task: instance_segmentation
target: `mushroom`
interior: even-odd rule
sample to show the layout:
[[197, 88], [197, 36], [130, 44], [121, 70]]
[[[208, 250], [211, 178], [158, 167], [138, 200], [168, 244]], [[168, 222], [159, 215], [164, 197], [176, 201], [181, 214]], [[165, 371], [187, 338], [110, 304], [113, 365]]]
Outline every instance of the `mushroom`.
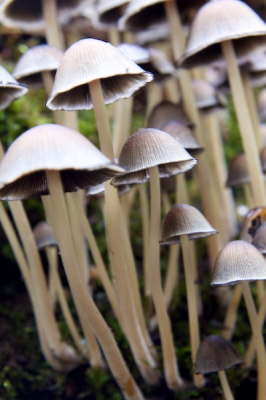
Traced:
[[[69, 218], [65, 202], [64, 191], [75, 190], [86, 187], [90, 184], [97, 184], [122, 170], [119, 166], [115, 165], [102, 154], [85, 138], [77, 132], [57, 125], [47, 124], [30, 129], [13, 142], [0, 165], [0, 198], [25, 198], [35, 195], [43, 195], [49, 193], [53, 207], [53, 223], [56, 227], [56, 234], [62, 259], [74, 299], [81, 308], [88, 323], [92, 328], [103, 349], [108, 363], [126, 399], [139, 400], [144, 398], [126, 366], [111, 332], [95, 305], [88, 292], [79, 270], [75, 250], [72, 239]], [[31, 189], [28, 184], [30, 180], [35, 184], [35, 188]], [[96, 168], [96, 175], [91, 171]], [[62, 184], [59, 170], [61, 170]], [[15, 185], [16, 180], [18, 184], [17, 189]], [[38, 172], [34, 172], [37, 168]]]
[[[195, 283], [197, 274], [191, 267], [190, 249], [188, 245], [188, 240], [190, 240], [205, 237], [218, 233], [215, 229], [213, 229], [201, 213], [195, 208], [186, 204], [179, 204], [173, 206], [164, 217], [161, 228], [160, 241], [160, 245], [169, 245], [179, 243], [181, 242], [182, 253], [184, 265], [186, 286], [188, 309], [189, 326], [191, 346], [192, 363], [194, 364], [196, 359], [196, 353], [198, 349], [200, 341], [199, 327], [198, 322], [197, 304]], [[194, 383], [200, 387], [203, 385], [203, 381], [194, 375]]]
[[164, 359], [164, 372], [169, 388], [176, 389], [183, 384], [182, 380], [178, 373], [169, 318], [165, 307], [163, 291], [162, 291], [159, 256], [160, 250], [159, 246], [160, 224], [160, 188], [159, 177], [165, 177], [184, 172], [192, 168], [196, 164], [196, 160], [191, 157], [179, 144], [175, 139], [165, 132], [156, 129], [146, 128], [141, 128], [136, 132], [127, 140], [122, 149], [119, 158], [119, 162], [126, 167], [128, 171], [119, 175], [111, 181], [112, 185], [116, 186], [127, 183], [132, 184], [142, 183], [150, 180], [151, 205], [150, 212], [150, 263], [151, 291], [158, 319]]
[[201, 343], [198, 349], [196, 358], [195, 371], [196, 375], [198, 373], [206, 374], [214, 372], [218, 372], [219, 377], [223, 390], [226, 400], [233, 400], [234, 398], [232, 393], [224, 370], [229, 368], [244, 361], [242, 359], [234, 347], [231, 343], [220, 336], [216, 335], [212, 335], [205, 338]]
[[229, 242], [220, 252], [216, 260], [211, 284], [212, 286], [221, 285], [232, 285], [240, 283], [247, 310], [253, 335], [254, 335], [256, 344], [256, 349], [258, 369], [258, 385], [257, 400], [262, 399], [266, 397], [266, 383], [265, 379], [266, 367], [266, 360], [264, 340], [261, 331], [258, 317], [254, 303], [248, 283], [248, 281], [262, 280], [266, 279], [266, 262], [264, 258], [256, 248], [251, 244], [241, 240]]
[[27, 93], [29, 88], [25, 85], [18, 82], [10, 75], [6, 69], [1, 66], [0, 67], [0, 110], [2, 110], [9, 106], [11, 102]]

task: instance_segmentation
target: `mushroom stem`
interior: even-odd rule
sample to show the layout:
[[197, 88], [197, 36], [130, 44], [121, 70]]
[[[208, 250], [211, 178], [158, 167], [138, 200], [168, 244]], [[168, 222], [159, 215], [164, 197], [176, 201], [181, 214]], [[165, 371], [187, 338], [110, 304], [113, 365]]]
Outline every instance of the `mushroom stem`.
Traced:
[[[190, 251], [188, 238], [187, 235], [181, 235], [180, 237], [184, 266], [187, 296], [189, 325], [191, 346], [192, 361], [193, 365], [195, 364], [197, 351], [200, 343], [200, 340], [197, 307], [196, 292], [194, 277], [194, 271], [191, 271]], [[194, 374], [193, 377], [194, 384], [198, 387], [202, 387], [204, 383], [204, 379], [202, 374]]]
[[265, 378], [266, 370], [266, 360], [264, 340], [262, 334], [258, 317], [248, 282], [244, 281], [241, 281], [241, 286], [248, 314], [253, 335], [255, 340], [256, 345], [257, 357], [258, 383], [257, 400], [266, 399], [266, 382]]
[[226, 60], [227, 66], [228, 76], [236, 110], [237, 117], [240, 128], [244, 151], [246, 155], [248, 168], [251, 181], [252, 190], [255, 202], [255, 206], [260, 206], [266, 204], [266, 199], [262, 173], [259, 158], [258, 150], [255, 138], [246, 98], [241, 79], [232, 42], [229, 40], [221, 43], [223, 54]]
[[56, 247], [47, 246], [45, 249], [51, 272], [52, 277], [55, 284], [55, 288], [59, 303], [64, 317], [69, 330], [74, 342], [76, 346], [83, 355], [87, 357], [87, 351], [82, 343], [82, 339], [78, 332], [77, 328], [70, 311], [63, 289], [61, 281], [59, 277], [58, 271], [57, 258], [58, 257], [57, 253], [58, 251]]
[[237, 315], [237, 313], [240, 302], [242, 295], [241, 285], [236, 285], [233, 292], [230, 302], [227, 309], [225, 320], [223, 326], [222, 337], [230, 341], [234, 331]]
[[122, 324], [118, 302], [114, 289], [109, 277], [95, 238], [89, 222], [84, 212], [84, 210], [78, 198], [78, 194], [73, 191], [72, 196], [65, 195], [67, 199], [68, 205], [74, 203], [77, 213], [79, 219], [82, 225], [83, 232], [85, 237], [87, 241], [95, 263], [97, 268], [99, 272], [99, 275], [106, 293], [116, 317], [122, 328]]
[[144, 275], [144, 290], [145, 296], [150, 297], [151, 295], [150, 282], [151, 280], [149, 264], [149, 219], [148, 200], [147, 195], [146, 186], [147, 185], [143, 184], [138, 186], [139, 187], [140, 199], [141, 208], [142, 226], [143, 248], [143, 253]]
[[162, 288], [160, 265], [160, 247], [159, 243], [160, 237], [160, 225], [161, 207], [160, 186], [158, 166], [149, 168], [151, 201], [150, 212], [150, 264], [151, 286], [151, 290], [158, 321], [159, 328], [162, 345], [165, 378], [167, 382], [168, 387], [174, 390], [179, 389], [183, 387], [183, 381], [178, 371], [177, 363], [170, 320], [165, 305], [164, 296]]
[[[245, 367], [249, 368], [252, 364], [255, 352], [255, 350], [256, 344], [254, 335], [252, 335], [248, 348], [246, 352], [245, 359]], [[266, 295], [264, 295], [264, 297], [260, 305], [258, 316], [261, 329], [263, 328], [263, 326], [266, 314]]]
[[70, 224], [63, 191], [60, 175], [58, 171], [51, 170], [46, 172], [48, 186], [54, 211], [54, 217], [57, 228], [58, 236], [58, 241], [61, 254], [70, 287], [73, 295], [82, 308], [88, 324], [90, 324], [96, 336], [100, 343], [106, 357], [109, 366], [126, 399], [135, 400], [142, 400], [143, 396], [128, 370], [112, 334], [109, 328], [102, 317], [89, 294], [86, 286], [81, 276], [78, 266], [71, 234]]
[[220, 381], [224, 394], [226, 400], [234, 400], [234, 398], [230, 387], [224, 370], [220, 370], [222, 371], [218, 371], [218, 373]]
[[[86, 317], [82, 308], [74, 297], [74, 301], [84, 334], [87, 343], [87, 347], [89, 351], [89, 359], [91, 364], [95, 366], [101, 367], [103, 366], [103, 362], [101, 354], [98, 343], [92, 330], [90, 326], [87, 322]], [[54, 216], [52, 204], [51, 200], [49, 196], [42, 196], [42, 201], [44, 205], [48, 220], [53, 229], [58, 242], [58, 237], [59, 235], [57, 226], [54, 220]], [[82, 270], [80, 265], [78, 263], [79, 270], [83, 280], [85, 285], [87, 280], [86, 280], [82, 274]], [[77, 250], [75, 247], [75, 254], [77, 254]], [[74, 246], [76, 244], [73, 239]], [[73, 213], [71, 217], [73, 219]], [[73, 232], [72, 235], [73, 238]]]
[[253, 90], [251, 85], [248, 71], [242, 71], [241, 75], [244, 89], [248, 106], [249, 107], [250, 115], [255, 135], [256, 142], [258, 150], [261, 150], [263, 146], [262, 137], [259, 127], [259, 119], [255, 100]]
[[56, 47], [59, 49], [64, 50], [64, 42], [63, 38], [62, 33], [59, 28], [57, 21], [57, 16], [56, 1], [54, 0], [42, 0], [42, 9], [45, 22], [45, 31], [46, 35], [47, 43]]
[[110, 127], [108, 121], [105, 110], [105, 105], [100, 80], [96, 79], [88, 84], [92, 100], [97, 125], [99, 136], [101, 150], [106, 157], [113, 161], [114, 159], [113, 145], [112, 144]]

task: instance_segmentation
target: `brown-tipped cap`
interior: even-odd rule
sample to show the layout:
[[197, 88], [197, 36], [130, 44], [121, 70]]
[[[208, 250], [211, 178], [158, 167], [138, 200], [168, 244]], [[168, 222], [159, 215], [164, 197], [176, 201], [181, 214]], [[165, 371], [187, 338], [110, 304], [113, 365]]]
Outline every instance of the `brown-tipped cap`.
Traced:
[[240, 234], [240, 239], [249, 242], [251, 244], [257, 230], [262, 223], [266, 222], [266, 207], [264, 206], [260, 206], [262, 207], [257, 207], [250, 210], [249, 211], [245, 217], [242, 224], [242, 228]]
[[33, 233], [36, 244], [38, 249], [40, 250], [46, 247], [51, 246], [57, 246], [57, 242], [53, 232], [52, 228], [47, 222], [43, 221], [37, 224], [33, 229]]
[[0, 110], [2, 110], [9, 106], [12, 101], [22, 96], [28, 92], [28, 88], [24, 85], [18, 82], [1, 66], [0, 67]]
[[259, 251], [251, 244], [245, 241], [237, 240], [229, 243], [220, 251], [215, 262], [211, 286], [220, 285], [233, 285], [238, 283], [241, 281], [249, 281], [262, 280], [266, 279], [266, 261]]
[[185, 148], [193, 157], [200, 153], [204, 150], [200, 145], [194, 136], [191, 129], [188, 126], [181, 123], [177, 121], [171, 121], [162, 127], [162, 130], [166, 132], [172, 136], [179, 142], [181, 146]]
[[190, 240], [206, 237], [218, 233], [208, 222], [204, 216], [195, 207], [185, 204], [179, 204], [173, 206], [164, 217], [161, 228], [160, 243], [164, 245], [168, 245], [178, 243], [180, 243], [180, 235], [188, 235]]
[[240, 154], [236, 156], [235, 156], [231, 161], [228, 168], [228, 175], [226, 183], [227, 188], [228, 187], [232, 187], [248, 183], [250, 183], [250, 178], [245, 154]]
[[266, 88], [265, 88], [260, 91], [260, 92], [257, 99], [257, 105], [259, 116], [260, 121], [265, 121], [266, 119]]
[[146, 128], [148, 129], [141, 128], [126, 141], [121, 151], [119, 158], [119, 163], [129, 171], [121, 174], [112, 180], [111, 182], [114, 186], [118, 186], [122, 184], [136, 184], [148, 181], [149, 177], [148, 169], [151, 167], [158, 166], [160, 177], [167, 177], [185, 172], [193, 167], [197, 162], [197, 160], [191, 157], [181, 145], [171, 136], [165, 132], [155, 129]]
[[[33, 2], [30, 0], [3, 0], [0, 4], [0, 19], [2, 24], [14, 28], [20, 28], [24, 30], [32, 30], [44, 28], [45, 24], [42, 11], [42, 4], [41, 0], [34, 0]], [[85, 0], [57, 0], [57, 11], [58, 21], [62, 23], [66, 22], [69, 18], [69, 17], [74, 15], [76, 10], [78, 10], [81, 4]]]
[[221, 107], [222, 106], [226, 106], [227, 102], [225, 96], [220, 92], [213, 86], [208, 82], [203, 80], [194, 80], [192, 83], [193, 90], [197, 107], [199, 109], [208, 111], [212, 109], [213, 108]]
[[59, 65], [62, 57], [63, 56], [63, 52], [55, 47], [50, 45], [42, 44], [31, 48], [26, 51], [19, 60], [15, 67], [13, 72], [13, 76], [19, 81], [31, 87], [38, 87], [43, 86], [43, 82], [41, 73], [44, 71], [53, 71], [55, 72]]
[[[244, 2], [236, 0], [217, 0], [215, 1], [210, 1], [201, 7], [196, 15], [192, 24], [187, 46], [185, 53], [181, 58], [180, 62], [181, 66], [189, 68], [199, 65], [204, 65], [217, 60], [222, 57], [221, 49], [219, 44], [223, 41], [237, 39], [236, 44], [241, 47], [236, 52], [243, 55], [245, 47], [241, 38], [262, 36], [266, 34], [266, 26], [263, 20], [248, 6]], [[256, 46], [256, 41], [265, 40], [263, 39], [256, 39], [252, 45]]]
[[45, 172], [45, 170], [56, 170], [61, 171], [61, 178], [65, 192], [76, 191], [100, 183], [124, 171], [125, 170], [114, 164], [99, 151], [92, 143], [79, 133], [71, 129], [59, 125], [51, 124], [45, 124], [30, 129], [16, 139], [10, 147], [2, 160], [0, 164], [0, 198], [9, 200], [26, 199], [35, 196], [48, 194], [48, 190]]
[[252, 243], [260, 252], [261, 253], [264, 255], [266, 254], [266, 222], [263, 223], [263, 224], [258, 227], [254, 236]]
[[154, 107], [148, 119], [147, 126], [151, 128], [159, 129], [163, 130], [163, 128], [168, 122], [172, 121], [176, 121], [188, 126], [188, 127], [193, 128], [194, 124], [190, 121], [182, 107], [181, 106], [168, 101], [163, 101]]
[[195, 368], [195, 373], [198, 374], [200, 373], [205, 374], [218, 371], [227, 369], [235, 365], [244, 362], [232, 344], [228, 341], [220, 336], [216, 335], [212, 335], [205, 338], [201, 343], [199, 347], [196, 355]]
[[100, 80], [104, 98], [106, 104], [111, 103], [121, 98], [128, 98], [138, 89], [143, 86], [148, 82], [152, 80], [152, 75], [146, 72], [136, 64], [126, 57], [115, 47], [109, 43], [94, 39], [83, 39], [75, 43], [65, 52], [57, 71], [53, 88], [51, 95], [47, 102], [47, 107], [54, 110], [59, 109], [69, 110], [90, 109], [93, 107], [88, 83], [95, 80]]

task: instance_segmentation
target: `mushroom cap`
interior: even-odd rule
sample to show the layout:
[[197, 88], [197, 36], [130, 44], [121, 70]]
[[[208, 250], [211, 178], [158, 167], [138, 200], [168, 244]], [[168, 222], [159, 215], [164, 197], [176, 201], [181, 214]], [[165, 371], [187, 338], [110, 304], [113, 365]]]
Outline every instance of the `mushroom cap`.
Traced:
[[[149, 28], [153, 24], [160, 24], [165, 22], [166, 18], [164, 7], [164, 0], [134, 0], [130, 1], [122, 18], [118, 22], [118, 26], [120, 30], [133, 30], [137, 31]], [[198, 7], [203, 4], [206, 0], [190, 0], [189, 2], [185, 0], [177, 0], [177, 4], [182, 20], [186, 20], [190, 18], [189, 17], [190, 11]]]
[[110, 25], [112, 24], [116, 24], [118, 20], [122, 15], [122, 7], [126, 5], [129, 1], [130, 0], [98, 0], [96, 7], [97, 9], [99, 22], [102, 23]]
[[10, 75], [6, 69], [1, 66], [0, 67], [0, 110], [2, 110], [9, 106], [12, 101], [22, 96], [28, 92], [28, 88], [24, 85], [18, 82]]
[[194, 94], [197, 107], [198, 108], [202, 110], [206, 110], [208, 111], [211, 109], [223, 106], [226, 106], [227, 103], [226, 98], [223, 94], [208, 82], [203, 80], [198, 79], [192, 81], [192, 86]]
[[172, 207], [167, 213], [162, 221], [160, 237], [160, 243], [163, 245], [168, 245], [178, 243], [180, 243], [180, 235], [187, 235], [190, 240], [206, 237], [214, 234], [219, 233], [208, 222], [201, 212], [194, 207], [186, 204], [177, 204]]
[[26, 51], [19, 60], [15, 67], [13, 72], [13, 76], [22, 83], [32, 87], [36, 87], [43, 86], [43, 82], [41, 72], [46, 71], [56, 71], [60, 63], [63, 53], [62, 51], [53, 46], [45, 44], [42, 44], [31, 48]]
[[232, 187], [242, 185], [248, 183], [250, 183], [250, 178], [245, 154], [239, 154], [233, 158], [230, 162], [228, 168], [228, 174], [226, 183], [226, 187]]
[[218, 255], [215, 262], [211, 286], [222, 285], [233, 285], [238, 283], [241, 281], [249, 281], [262, 280], [266, 279], [266, 261], [259, 251], [251, 244], [242, 240], [236, 240], [238, 241], [233, 241], [225, 245]]
[[197, 162], [197, 160], [191, 157], [181, 145], [171, 136], [165, 132], [155, 129], [145, 128], [147, 129], [141, 128], [130, 137], [125, 143], [121, 151], [119, 158], [119, 163], [126, 168], [128, 172], [120, 174], [110, 182], [115, 186], [118, 186], [122, 184], [136, 184], [149, 181], [149, 176], [148, 169], [151, 167], [158, 166], [160, 177], [167, 177], [185, 172], [193, 167]]
[[180, 106], [169, 101], [163, 101], [156, 105], [153, 109], [149, 116], [147, 124], [148, 127], [163, 130], [162, 128], [170, 121], [176, 121], [188, 126], [188, 127], [193, 128], [194, 124], [190, 121], [185, 112]]
[[107, 158], [87, 139], [79, 133], [71, 129], [55, 124], [45, 124], [30, 129], [16, 139], [9, 148], [2, 160], [0, 164], [0, 198], [9, 200], [26, 199], [35, 196], [49, 194], [48, 190], [45, 172], [45, 170], [56, 170], [61, 171], [61, 177], [64, 189], [67, 192], [86, 188], [91, 185], [95, 185], [109, 179], [125, 170], [114, 164]]
[[181, 145], [183, 147], [190, 153], [193, 157], [200, 153], [204, 150], [200, 145], [194, 136], [191, 129], [188, 126], [177, 121], [169, 121], [167, 124], [162, 127], [162, 130], [166, 132], [175, 138]]
[[89, 109], [93, 107], [88, 83], [95, 80], [100, 80], [104, 98], [106, 104], [111, 103], [121, 98], [128, 98], [138, 89], [143, 86], [148, 82], [152, 80], [152, 75], [146, 72], [136, 64], [121, 53], [117, 48], [106, 42], [89, 38], [80, 40], [74, 44], [65, 52], [57, 71], [53, 88], [51, 95], [47, 102], [47, 107], [53, 110], [60, 109], [68, 110]]
[[242, 228], [240, 234], [240, 239], [246, 241], [250, 243], [252, 243], [252, 241], [258, 228], [265, 222], [266, 222], [266, 207], [264, 206], [259, 206], [261, 207], [256, 207], [250, 210], [249, 211], [245, 217], [242, 224]]
[[[24, 30], [34, 30], [44, 28], [45, 24], [43, 17], [41, 0], [3, 0], [0, 4], [0, 20], [3, 25], [8, 26], [12, 28], [20, 28]], [[58, 21], [62, 23], [66, 22], [73, 14], [77, 9], [77, 13], [80, 6], [84, 0], [56, 0], [57, 6]]]
[[[238, 39], [235, 43], [237, 47], [235, 52], [240, 56], [245, 54], [246, 40], [239, 40], [244, 38], [262, 36], [266, 34], [266, 24], [248, 5], [241, 1], [237, 0], [217, 0], [208, 2], [201, 7], [197, 13], [192, 24], [185, 53], [180, 60], [180, 66], [187, 68], [194, 67], [198, 65], [204, 65], [222, 58], [222, 53], [219, 45], [222, 41]], [[256, 40], [248, 42], [254, 50], [261, 41], [265, 44], [265, 38], [256, 38]]]
[[146, 64], [146, 63], [150, 62], [150, 56], [149, 49], [144, 47], [137, 44], [129, 43], [121, 43], [117, 45], [117, 48], [127, 57], [137, 64]]
[[200, 373], [205, 374], [218, 371], [227, 369], [235, 365], [244, 362], [232, 344], [228, 341], [222, 337], [217, 335], [212, 335], [205, 338], [201, 343], [196, 354], [195, 369], [194, 369], [196, 374]]
[[261, 224], [256, 231], [253, 239], [252, 243], [264, 256], [266, 253], [266, 222], [265, 222]]
[[33, 233], [36, 244], [38, 249], [40, 250], [46, 247], [51, 246], [57, 246], [57, 241], [54, 235], [52, 228], [47, 222], [43, 221], [40, 221], [33, 229]]

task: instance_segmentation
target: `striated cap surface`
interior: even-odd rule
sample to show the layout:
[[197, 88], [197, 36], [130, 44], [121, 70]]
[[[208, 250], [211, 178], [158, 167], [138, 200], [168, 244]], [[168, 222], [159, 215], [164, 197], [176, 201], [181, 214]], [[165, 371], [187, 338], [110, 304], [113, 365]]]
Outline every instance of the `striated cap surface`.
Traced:
[[59, 109], [69, 110], [90, 109], [93, 107], [88, 83], [95, 80], [100, 80], [104, 98], [106, 104], [111, 103], [121, 98], [128, 98], [138, 89], [153, 79], [151, 74], [146, 72], [131, 60], [123, 55], [117, 48], [106, 42], [100, 40], [88, 38], [90, 39], [83, 39], [75, 43], [65, 52], [57, 71], [53, 88], [51, 95], [47, 102], [47, 107], [54, 110]]

